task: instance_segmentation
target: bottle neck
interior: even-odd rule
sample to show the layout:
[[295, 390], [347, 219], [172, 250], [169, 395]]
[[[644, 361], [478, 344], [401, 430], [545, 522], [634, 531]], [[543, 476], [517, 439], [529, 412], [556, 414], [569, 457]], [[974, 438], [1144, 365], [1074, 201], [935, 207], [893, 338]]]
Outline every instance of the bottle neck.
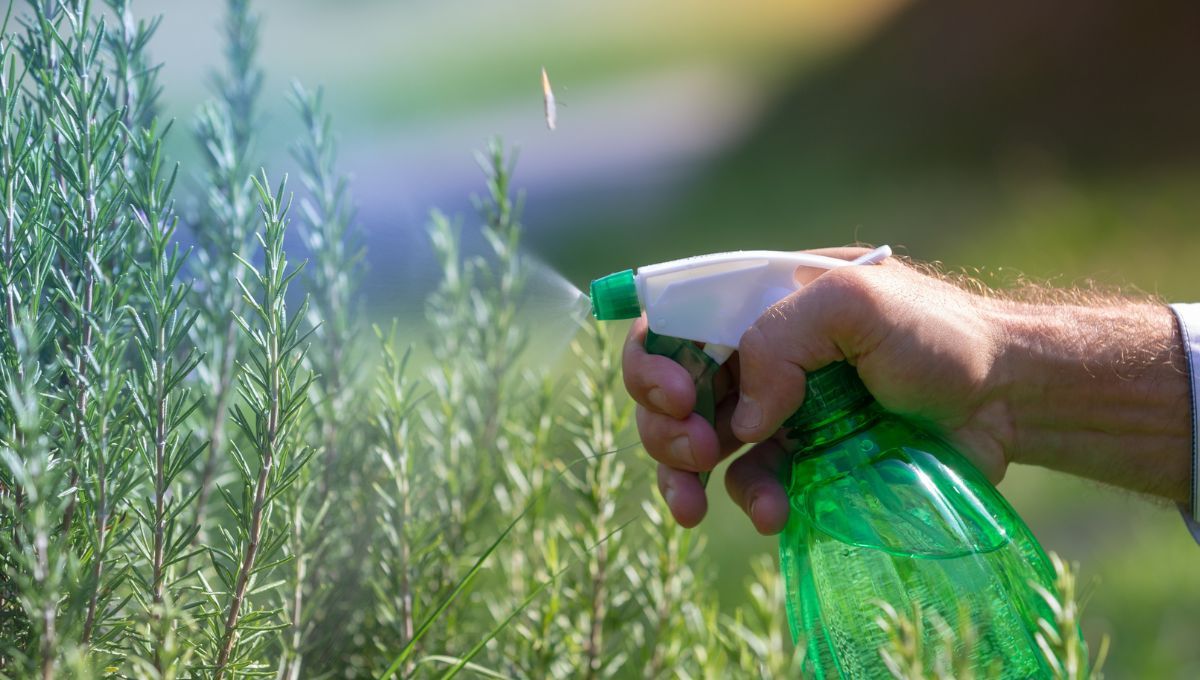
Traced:
[[783, 428], [795, 443], [792, 450], [797, 452], [812, 447], [825, 445], [842, 438], [867, 425], [877, 418], [875, 400], [859, 377], [855, 367], [844, 361], [838, 361], [806, 374], [805, 395], [804, 400], [797, 411], [783, 424]]
[[868, 427], [877, 421], [885, 412], [873, 398], [868, 397], [860, 402], [847, 408], [828, 412], [822, 417], [790, 428], [785, 436], [790, 451], [796, 456], [805, 456], [818, 449], [829, 446]]

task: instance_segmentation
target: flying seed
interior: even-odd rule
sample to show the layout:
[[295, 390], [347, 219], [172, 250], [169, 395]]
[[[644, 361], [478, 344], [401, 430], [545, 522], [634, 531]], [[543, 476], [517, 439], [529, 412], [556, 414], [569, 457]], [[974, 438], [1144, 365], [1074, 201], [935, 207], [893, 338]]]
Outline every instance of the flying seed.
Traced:
[[546, 70], [543, 66], [541, 71], [543, 94], [544, 94], [545, 116], [548, 129], [552, 131], [556, 130], [557, 108], [555, 98]]

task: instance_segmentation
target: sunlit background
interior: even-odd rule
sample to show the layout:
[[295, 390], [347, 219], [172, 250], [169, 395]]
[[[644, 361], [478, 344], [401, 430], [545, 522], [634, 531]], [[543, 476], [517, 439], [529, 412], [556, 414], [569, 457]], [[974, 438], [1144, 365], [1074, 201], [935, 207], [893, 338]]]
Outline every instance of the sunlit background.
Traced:
[[[300, 130], [282, 96], [292, 78], [327, 88], [368, 247], [366, 291], [373, 316], [417, 318], [435, 272], [422, 229], [432, 206], [460, 217], [467, 232], [475, 225], [468, 198], [481, 185], [471, 152], [495, 134], [521, 148], [516, 182], [528, 192], [525, 219], [530, 250], [578, 285], [609, 271], [696, 253], [745, 248], [794, 249], [854, 242], [889, 243], [914, 257], [981, 269], [1001, 282], [1023, 275], [1065, 286], [1091, 279], [1180, 300], [1200, 300], [1200, 131], [1200, 32], [1200, 5], [1187, 2], [1136, 3], [1113, 0], [998, 2], [871, 0], [684, 0], [576, 2], [541, 0], [258, 0], [264, 16], [261, 58], [267, 72], [260, 157], [273, 170], [287, 169], [287, 144]], [[1048, 547], [1082, 563], [1084, 578], [1097, 581], [1085, 623], [1089, 638], [1112, 635], [1109, 677], [1200, 677], [1200, 551], [1173, 508], [1038, 469], [1014, 469], [1001, 487]], [[207, 91], [207, 75], [219, 62], [220, 3], [155, 1], [136, 4], [166, 14], [153, 53], [163, 61], [168, 111], [178, 119], [173, 153], [185, 162], [197, 154], [186, 131]], [[739, 597], [750, 553], [773, 550], [723, 498], [704, 525], [724, 597]], [[540, 68], [546, 68], [558, 96], [558, 130], [545, 126]]]

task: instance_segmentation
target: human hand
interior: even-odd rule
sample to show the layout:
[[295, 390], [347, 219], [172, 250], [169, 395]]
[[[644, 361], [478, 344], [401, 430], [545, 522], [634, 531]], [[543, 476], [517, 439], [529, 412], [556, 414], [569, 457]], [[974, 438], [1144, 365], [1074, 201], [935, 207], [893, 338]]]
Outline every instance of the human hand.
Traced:
[[[1175, 340], [1173, 323], [1162, 306], [1096, 299], [1092, 305], [1034, 305], [976, 293], [892, 258], [879, 265], [842, 268], [826, 272], [798, 271], [804, 287], [769, 310], [743, 336], [737, 351], [716, 378], [716, 427], [692, 412], [696, 392], [687, 373], [671, 360], [645, 352], [646, 318], [633, 323], [623, 356], [626, 387], [637, 403], [637, 425], [647, 451], [659, 462], [658, 485], [674, 516], [685, 527], [700, 523], [708, 504], [698, 476], [747, 443], [754, 444], [729, 466], [725, 487], [761, 534], [778, 533], [787, 521], [788, 501], [782, 483], [790, 457], [773, 435], [804, 399], [805, 373], [843, 359], [856, 366], [863, 382], [885, 409], [922, 421], [961, 450], [994, 484], [1001, 480], [1009, 463], [1018, 458], [1172, 498], [1187, 493], [1174, 477], [1186, 478], [1186, 384], [1170, 349]], [[1119, 433], [1099, 444], [1087, 435], [1101, 418], [1107, 427], [1122, 420], [1115, 407], [1128, 392], [1148, 393], [1121, 376], [1131, 345], [1144, 346], [1149, 338], [1156, 349], [1139, 362], [1141, 382], [1159, 385], [1139, 422], [1126, 419], [1129, 431], [1146, 429], [1147, 420], [1161, 426], [1152, 441], [1142, 441], [1163, 464], [1152, 475], [1128, 469], [1128, 438]], [[850, 260], [868, 251], [844, 247], [815, 252]], [[1091, 326], [1104, 341], [1088, 340]], [[1096, 401], [1094, 410], [1082, 407], [1090, 400]]]

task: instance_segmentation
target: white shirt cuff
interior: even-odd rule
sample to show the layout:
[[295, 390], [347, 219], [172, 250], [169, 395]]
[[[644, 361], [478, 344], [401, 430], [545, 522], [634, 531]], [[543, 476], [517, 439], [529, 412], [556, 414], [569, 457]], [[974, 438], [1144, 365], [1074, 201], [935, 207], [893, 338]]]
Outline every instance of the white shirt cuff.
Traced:
[[1178, 304], [1169, 305], [1177, 318], [1187, 361], [1191, 390], [1192, 439], [1192, 458], [1190, 488], [1192, 492], [1190, 502], [1180, 506], [1192, 534], [1200, 541], [1200, 303]]

